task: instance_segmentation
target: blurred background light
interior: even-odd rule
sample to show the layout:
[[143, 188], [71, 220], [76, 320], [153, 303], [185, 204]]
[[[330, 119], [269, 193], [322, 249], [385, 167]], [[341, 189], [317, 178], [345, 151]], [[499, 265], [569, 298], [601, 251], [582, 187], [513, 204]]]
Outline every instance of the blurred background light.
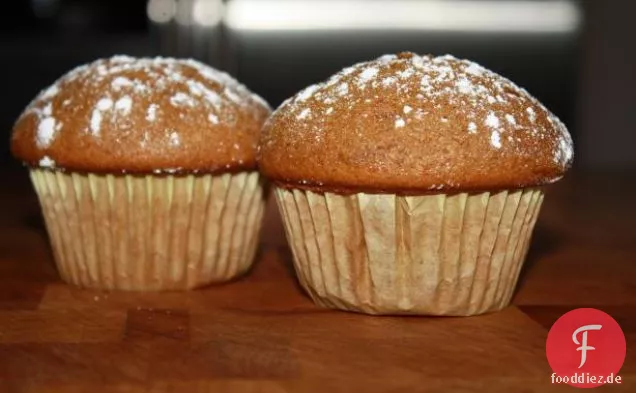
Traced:
[[175, 17], [177, 8], [176, 0], [149, 0], [147, 7], [147, 13], [148, 17], [152, 22], [159, 23], [168, 23]]
[[176, 12], [175, 17], [176, 21], [181, 25], [186, 26], [191, 26], [193, 23], [193, 11], [194, 13], [193, 7], [196, 1], [192, 0], [178, 0]]
[[315, 0], [231, 0], [227, 6], [226, 23], [230, 28], [244, 30], [376, 30], [380, 29], [399, 30], [423, 30], [453, 32], [492, 32], [551, 33], [570, 32], [578, 28], [581, 18], [580, 11], [576, 2], [563, 0], [545, 1], [487, 0], [424, 0], [420, 1], [402, 0], [345, 0], [337, 1]]
[[222, 0], [194, 0], [193, 9], [193, 19], [196, 24], [205, 27], [211, 27], [219, 24], [223, 17], [224, 7]]

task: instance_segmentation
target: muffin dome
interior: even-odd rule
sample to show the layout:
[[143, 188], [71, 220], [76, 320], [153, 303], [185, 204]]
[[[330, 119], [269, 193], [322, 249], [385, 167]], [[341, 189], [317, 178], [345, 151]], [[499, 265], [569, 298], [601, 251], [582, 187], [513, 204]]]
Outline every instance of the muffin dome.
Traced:
[[260, 128], [271, 111], [266, 103], [227, 74], [211, 68], [197, 61], [166, 58], [134, 58], [126, 56], [116, 56], [78, 67], [61, 78], [50, 87], [39, 94], [18, 119], [13, 130], [12, 153], [30, 166], [50, 167], [75, 171], [144, 173], [155, 172], [210, 172], [254, 169]]
[[449, 55], [438, 57], [402, 53], [398, 55], [388, 55], [347, 68], [324, 82], [308, 87], [282, 104], [267, 121], [261, 136], [259, 163], [263, 174], [282, 186], [333, 191], [418, 192], [429, 190], [469, 190], [515, 188], [540, 185], [558, 180], [571, 165], [573, 154], [572, 139], [563, 123], [527, 92], [505, 78], [470, 61], [457, 59]]

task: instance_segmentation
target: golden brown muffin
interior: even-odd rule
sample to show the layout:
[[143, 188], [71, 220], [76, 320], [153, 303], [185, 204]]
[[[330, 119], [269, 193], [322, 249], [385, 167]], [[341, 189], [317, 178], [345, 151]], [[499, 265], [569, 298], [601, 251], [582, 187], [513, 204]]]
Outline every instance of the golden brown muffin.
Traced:
[[15, 123], [11, 148], [15, 156], [27, 164], [42, 207], [58, 270], [65, 281], [80, 286], [104, 289], [140, 290], [181, 290], [232, 279], [248, 270], [255, 254], [264, 205], [263, 189], [254, 163], [260, 128], [271, 110], [265, 102], [228, 75], [193, 60], [116, 56], [76, 68], [38, 95]]
[[305, 188], [379, 192], [420, 192], [426, 190], [485, 190], [515, 188], [545, 184], [558, 180], [570, 166], [572, 159], [572, 142], [564, 125], [533, 97], [510, 81], [474, 63], [449, 56], [435, 57], [401, 53], [350, 67], [333, 76], [326, 82], [309, 87], [281, 105], [266, 124], [263, 132], [260, 165], [263, 174], [282, 185]]
[[508, 80], [472, 62], [448, 56], [436, 57], [402, 53], [351, 66], [324, 82], [306, 88], [282, 104], [264, 125], [258, 161], [263, 174], [275, 183], [277, 197], [301, 285], [319, 305], [374, 314], [473, 315], [502, 309], [510, 302], [543, 198], [540, 186], [558, 180], [571, 165], [573, 155], [572, 140], [565, 126], [532, 96]]
[[161, 171], [184, 173], [201, 172], [211, 173], [227, 170], [251, 170], [255, 168], [255, 155], [261, 126], [270, 112], [268, 105], [228, 75], [196, 61], [165, 58], [147, 58], [137, 59], [126, 56], [117, 56], [77, 67], [41, 93], [27, 108], [15, 124], [12, 141], [12, 151], [15, 156], [33, 166], [49, 166], [75, 171], [118, 173], [150, 173]]

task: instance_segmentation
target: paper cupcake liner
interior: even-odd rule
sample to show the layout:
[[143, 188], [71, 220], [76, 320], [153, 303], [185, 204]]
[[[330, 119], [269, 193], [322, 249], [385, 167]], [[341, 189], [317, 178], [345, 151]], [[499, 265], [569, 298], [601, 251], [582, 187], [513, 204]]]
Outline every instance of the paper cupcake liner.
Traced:
[[531, 189], [492, 193], [413, 196], [378, 195], [366, 194], [343, 195], [277, 188], [276, 195], [293, 255], [295, 267], [300, 283], [316, 303], [328, 307], [375, 314], [473, 315], [501, 309], [509, 304], [528, 248], [532, 231], [544, 196], [539, 190]]
[[67, 173], [33, 168], [31, 176], [41, 204], [56, 263], [62, 278], [67, 282], [78, 286], [105, 289], [151, 291], [156, 290], [181, 290], [229, 280], [248, 270], [255, 256], [264, 207], [263, 192], [257, 172], [217, 175], [159, 176], [104, 175]]

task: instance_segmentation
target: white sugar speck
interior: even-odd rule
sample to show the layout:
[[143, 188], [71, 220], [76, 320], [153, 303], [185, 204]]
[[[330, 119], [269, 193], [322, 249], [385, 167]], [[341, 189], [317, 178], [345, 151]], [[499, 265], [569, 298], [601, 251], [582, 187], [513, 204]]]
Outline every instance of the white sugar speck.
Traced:
[[406, 114], [410, 113], [413, 109], [413, 108], [407, 105], [406, 104], [403, 108], [403, 112]]
[[158, 105], [156, 104], [150, 104], [147, 110], [146, 115], [146, 120], [151, 122], [156, 120], [156, 114], [158, 107]]
[[455, 85], [458, 91], [463, 94], [469, 94], [474, 93], [474, 91], [472, 83], [466, 78], [462, 77], [463, 78], [459, 78], [456, 82]]
[[341, 96], [347, 95], [349, 87], [348, 84], [344, 82], [337, 86], [337, 93]]
[[488, 103], [493, 104], [497, 101], [496, 100], [495, 97], [494, 97], [490, 95], [487, 98]]
[[52, 141], [54, 137], [55, 131], [55, 119], [51, 117], [46, 117], [38, 124], [36, 140], [36, 145], [40, 148], [44, 148], [49, 146]]
[[129, 79], [128, 78], [119, 76], [114, 79], [111, 83], [111, 87], [116, 91], [117, 91], [125, 87], [133, 86], [133, 82]]
[[378, 58], [378, 62], [379, 61], [384, 64], [386, 64], [393, 60], [397, 58], [398, 57], [394, 54], [385, 54]]
[[65, 99], [62, 104], [63, 106], [67, 106], [70, 105], [71, 101], [70, 99]]
[[99, 135], [101, 127], [102, 115], [99, 109], [97, 108], [93, 110], [90, 122], [90, 127], [92, 134], [96, 136]]
[[317, 85], [313, 85], [308, 87], [303, 90], [298, 94], [297, 99], [299, 101], [305, 101], [311, 97], [316, 91], [320, 87]]
[[498, 131], [493, 131], [491, 134], [491, 145], [494, 147], [498, 149], [501, 148], [502, 145], [501, 144], [500, 135]]
[[361, 72], [359, 76], [358, 77], [358, 86], [362, 88], [372, 79], [377, 75], [379, 71], [377, 68], [373, 67], [372, 68], [368, 68]]
[[179, 146], [180, 144], [180, 138], [178, 133], [176, 132], [172, 132], [169, 137], [170, 139], [170, 144], [173, 146]]
[[342, 76], [346, 76], [351, 74], [356, 71], [356, 67], [351, 66], [342, 70], [340, 73]]
[[396, 83], [397, 82], [397, 78], [393, 77], [386, 77], [381, 82], [384, 87], [387, 87]]
[[408, 68], [403, 71], [397, 73], [401, 79], [407, 79], [411, 77], [415, 72], [412, 68]]
[[52, 114], [52, 103], [48, 103], [42, 110], [42, 114], [46, 116], [51, 116]]
[[400, 117], [398, 117], [395, 121], [395, 127], [398, 128], [404, 127], [406, 123], [404, 119]]
[[306, 118], [310, 115], [311, 111], [309, 108], [305, 108], [297, 115], [297, 119], [301, 120]]
[[195, 103], [193, 98], [187, 94], [182, 92], [177, 92], [177, 93], [173, 95], [170, 99], [170, 103], [174, 106], [188, 106], [192, 107], [196, 104]]
[[211, 113], [209, 114], [208, 115], [208, 120], [213, 124], [218, 124], [219, 122], [219, 118], [215, 114]]
[[115, 104], [115, 109], [121, 112], [126, 115], [130, 113], [132, 106], [132, 100], [130, 96], [124, 96], [116, 101]]
[[500, 123], [499, 118], [491, 111], [487, 116], [484, 124], [492, 128], [496, 128], [499, 127]]
[[527, 115], [528, 113], [528, 118], [530, 121], [530, 122], [534, 123], [536, 119], [536, 114], [531, 106], [526, 109]]
[[100, 111], [105, 111], [111, 109], [113, 105], [113, 101], [109, 98], [102, 98], [97, 102], [96, 109]]
[[332, 113], [334, 109], [332, 108], [334, 107], [330, 107], [326, 109], [325, 114], [329, 115], [330, 114]]
[[468, 132], [472, 134], [473, 134], [477, 132], [477, 126], [474, 122], [470, 122], [468, 125]]
[[58, 86], [55, 84], [51, 86], [46, 90], [45, 90], [41, 97], [42, 100], [46, 100], [51, 98], [58, 94], [59, 90]]
[[506, 114], [505, 117], [508, 123], [513, 124], [511, 125], [516, 125], [516, 120], [514, 116], [510, 114]]
[[233, 91], [233, 90], [226, 87], [223, 92], [231, 101], [235, 103], [240, 105], [242, 102], [242, 100], [240, 96]]
[[55, 161], [49, 157], [48, 156], [44, 156], [43, 158], [39, 160], [39, 166], [42, 167], [52, 168], [55, 167]]
[[468, 67], [466, 67], [464, 71], [469, 74], [473, 75], [478, 76], [482, 75], [484, 70], [481, 66], [475, 63], [471, 63]]

